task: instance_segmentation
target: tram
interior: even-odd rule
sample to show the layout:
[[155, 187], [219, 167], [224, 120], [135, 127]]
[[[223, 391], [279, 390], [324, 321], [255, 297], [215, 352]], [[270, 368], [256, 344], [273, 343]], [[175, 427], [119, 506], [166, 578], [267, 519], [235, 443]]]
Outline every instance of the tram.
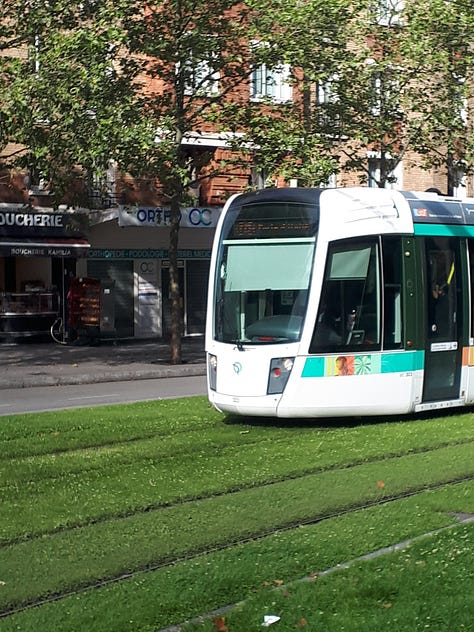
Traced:
[[329, 189], [274, 188], [233, 196], [224, 207], [216, 232], [211, 261], [206, 328], [206, 348], [208, 397], [213, 406], [221, 412], [252, 416], [271, 416], [284, 418], [403, 414], [474, 404], [474, 198], [460, 200], [431, 193], [353, 187]]

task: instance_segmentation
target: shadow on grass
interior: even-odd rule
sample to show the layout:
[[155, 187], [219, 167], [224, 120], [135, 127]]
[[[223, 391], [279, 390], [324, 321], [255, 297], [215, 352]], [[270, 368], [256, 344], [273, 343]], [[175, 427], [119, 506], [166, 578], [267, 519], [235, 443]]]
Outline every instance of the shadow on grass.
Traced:
[[434, 420], [442, 418], [448, 419], [464, 414], [473, 414], [474, 406], [460, 408], [442, 409], [402, 415], [350, 416], [341, 417], [299, 418], [256, 417], [241, 415], [229, 414], [225, 416], [224, 423], [228, 425], [236, 425], [256, 427], [293, 428], [297, 429], [306, 428], [314, 428], [320, 430], [327, 430], [360, 427], [391, 423], [410, 423]]

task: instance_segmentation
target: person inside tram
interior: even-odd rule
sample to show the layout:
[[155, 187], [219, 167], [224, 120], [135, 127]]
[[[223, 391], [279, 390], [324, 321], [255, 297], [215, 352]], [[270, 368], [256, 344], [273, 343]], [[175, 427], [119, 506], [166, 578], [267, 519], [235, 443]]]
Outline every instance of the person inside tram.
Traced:
[[325, 306], [320, 315], [315, 329], [312, 341], [312, 345], [319, 347], [321, 346], [336, 345], [340, 344], [342, 340], [341, 336], [338, 332], [339, 327], [338, 326], [339, 314], [328, 306]]
[[449, 270], [445, 276], [443, 281], [436, 280], [432, 286], [432, 296], [430, 313], [431, 323], [431, 331], [438, 336], [451, 336], [452, 323], [450, 315], [451, 311], [450, 302], [450, 294], [454, 273], [454, 263], [451, 263]]

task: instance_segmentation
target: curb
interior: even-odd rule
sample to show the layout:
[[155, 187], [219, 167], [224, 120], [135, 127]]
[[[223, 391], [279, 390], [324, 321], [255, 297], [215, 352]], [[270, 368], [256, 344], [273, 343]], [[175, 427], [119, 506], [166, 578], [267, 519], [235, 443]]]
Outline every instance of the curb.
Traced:
[[192, 365], [170, 365], [153, 369], [139, 370], [134, 371], [130, 370], [114, 371], [111, 373], [102, 372], [100, 369], [96, 372], [84, 373], [76, 375], [47, 375], [23, 376], [25, 377], [14, 376], [0, 380], [0, 390], [5, 389], [12, 389], [47, 386], [60, 386], [125, 381], [130, 381], [176, 377], [206, 376], [206, 364], [194, 364]]

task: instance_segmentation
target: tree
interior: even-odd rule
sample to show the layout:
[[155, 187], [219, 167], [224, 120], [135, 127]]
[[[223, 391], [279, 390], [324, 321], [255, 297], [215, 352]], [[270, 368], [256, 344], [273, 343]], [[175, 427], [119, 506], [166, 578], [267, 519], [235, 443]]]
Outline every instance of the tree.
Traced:
[[[131, 136], [134, 144], [126, 146], [119, 162], [133, 175], [155, 177], [171, 208], [171, 225], [169, 255], [170, 264], [171, 332], [171, 363], [181, 361], [180, 334], [181, 313], [178, 279], [177, 255], [180, 209], [186, 202], [189, 190], [196, 182], [219, 173], [230, 173], [239, 164], [270, 176], [281, 170], [290, 157], [301, 162], [303, 139], [299, 104], [285, 98], [286, 89], [296, 78], [290, 71], [296, 56], [288, 47], [288, 42], [295, 42], [295, 23], [303, 28], [303, 3], [282, 1], [236, 3], [232, 0], [166, 0], [158, 5], [147, 7], [143, 16], [133, 10], [124, 23], [129, 36], [130, 51], [136, 65], [136, 76], [142, 78], [141, 112]], [[211, 145], [192, 146], [201, 133], [215, 129], [233, 153], [217, 163]], [[268, 75], [273, 77], [273, 88], [282, 90], [276, 104]], [[260, 82], [263, 91], [256, 92], [256, 84]], [[321, 8], [328, 3], [318, 2]], [[249, 99], [252, 89], [254, 99]]]
[[156, 5], [149, 5], [143, 11], [141, 3], [131, 3], [123, 20], [127, 35], [127, 48], [131, 55], [130, 67], [137, 78], [137, 112], [134, 123], [129, 128], [128, 143], [123, 143], [118, 158], [119, 164], [135, 178], [146, 177], [155, 182], [171, 208], [169, 260], [171, 315], [171, 363], [181, 363], [181, 333], [182, 313], [178, 273], [178, 244], [181, 208], [189, 201], [190, 190], [203, 178], [222, 170], [222, 166], [213, 164], [214, 148], [199, 144], [200, 131], [215, 123], [226, 101], [227, 94], [243, 81], [246, 75], [244, 66], [245, 54], [242, 49], [249, 12], [245, 7], [234, 8], [234, 2], [227, 0], [200, 1], [180, 0], [167, 0]]
[[444, 168], [446, 172], [446, 193], [452, 195], [464, 176], [473, 173], [474, 163], [473, 105], [474, 85], [472, 80], [474, 67], [474, 50], [472, 46], [472, 39], [474, 32], [474, 4], [455, 0], [449, 2], [434, 0], [429, 2], [413, 2], [408, 5], [406, 13], [407, 31], [411, 59], [418, 60], [419, 71], [416, 84], [412, 92], [410, 125], [414, 131], [414, 146], [421, 156], [426, 167]]
[[[121, 70], [125, 62], [120, 55], [120, 45], [123, 39], [123, 33], [116, 19], [119, 3], [106, 1], [73, 3], [12, 0], [4, 10], [7, 14], [3, 17], [10, 26], [10, 45], [7, 40], [4, 47], [12, 53], [2, 58], [2, 110], [6, 138], [24, 149], [14, 160], [16, 166], [27, 169], [34, 184], [40, 177], [45, 183], [54, 207], [65, 200], [88, 206], [87, 192], [79, 183], [97, 184], [116, 153], [123, 134], [133, 115], [131, 104], [134, 93], [129, 76]], [[11, 52], [11, 42], [15, 45], [16, 51]]]
[[394, 172], [411, 144], [406, 134], [405, 122], [410, 110], [406, 101], [407, 89], [417, 72], [407, 65], [403, 54], [402, 3], [394, 1], [367, 4], [366, 2], [351, 3], [352, 12], [346, 26], [345, 35], [338, 68], [332, 74], [324, 73], [318, 79], [313, 119], [323, 135], [332, 143], [332, 150], [338, 157], [339, 169], [346, 172], [357, 171], [362, 183], [383, 187], [395, 180]]
[[396, 181], [396, 167], [409, 155], [413, 164], [425, 168], [445, 166], [448, 174], [448, 192], [452, 192], [455, 175], [462, 164], [465, 171], [472, 162], [472, 118], [466, 114], [472, 98], [472, 59], [473, 3], [411, 0], [380, 0], [372, 3], [352, 3], [353, 11], [345, 33], [345, 50], [340, 56], [340, 64], [335, 74], [320, 75], [311, 121], [332, 144], [333, 154], [338, 156], [340, 170], [358, 172], [362, 182], [384, 187]]
[[[3, 17], [10, 28], [2, 45], [8, 51], [10, 44], [29, 48], [29, 56], [6, 55], [2, 60], [1, 78], [6, 98], [2, 100], [2, 128], [6, 138], [23, 149], [13, 162], [46, 181], [53, 204], [81, 202], [82, 181], [99, 181], [111, 159], [122, 172], [153, 181], [172, 209], [169, 251], [172, 316], [171, 362], [181, 362], [181, 321], [177, 261], [180, 209], [186, 204], [191, 186], [220, 172], [231, 174], [239, 162], [248, 168], [252, 159], [260, 170], [276, 171], [292, 149], [301, 145], [299, 126], [290, 122], [296, 111], [290, 101], [276, 104], [263, 93], [249, 100], [252, 73], [261, 71], [260, 81], [268, 87], [266, 72], [292, 60], [282, 45], [293, 26], [290, 13], [302, 3], [262, 2], [236, 4], [231, 0], [166, 0], [153, 6], [136, 1], [85, 0], [80, 3], [69, 3], [64, 0], [12, 0], [3, 7]], [[200, 142], [211, 129], [230, 150], [242, 150], [217, 161], [213, 145]], [[264, 7], [284, 9], [277, 35]]]
[[[318, 185], [338, 170], [354, 169], [381, 187], [392, 181], [394, 169], [410, 149], [417, 152], [424, 166], [448, 163], [451, 175], [456, 164], [472, 165], [472, 140], [460, 107], [470, 95], [471, 57], [472, 8], [460, 0], [406, 1], [403, 11], [399, 1], [374, 3], [385, 12], [348, 0], [249, 0], [243, 5], [230, 0], [168, 0], [148, 5], [136, 0], [84, 0], [78, 4], [60, 0], [10, 0], [2, 5], [2, 22], [6, 25], [0, 36], [0, 144], [14, 143], [17, 153], [8, 159], [46, 182], [55, 205], [65, 201], [84, 205], [87, 188], [99, 188], [111, 160], [119, 170], [138, 180], [146, 178], [171, 208], [169, 255], [172, 322], [170, 353], [172, 364], [181, 362], [181, 311], [177, 261], [181, 207], [188, 205], [190, 192], [199, 183], [220, 173], [231, 177], [238, 166], [260, 175], [249, 186], [262, 186], [277, 175], [297, 179], [301, 185]], [[437, 46], [435, 26], [440, 15], [450, 24]], [[377, 177], [367, 167], [368, 151], [379, 167]], [[216, 157], [217, 143], [229, 150]], [[27, 46], [29, 56], [13, 54]]]
[[[327, 85], [348, 61], [348, 30], [354, 18], [354, 3], [349, 0], [319, 0], [289, 3], [284, 0], [263, 3], [268, 6], [260, 9], [259, 29], [266, 34], [265, 38], [273, 52], [273, 63], [286, 63], [289, 69], [289, 82], [294, 88], [294, 99], [284, 112], [270, 113], [267, 121], [260, 119], [256, 125], [254, 120], [248, 126], [253, 143], [258, 149], [253, 155], [254, 160], [268, 173], [279, 173], [288, 181], [295, 178], [300, 186], [320, 186], [338, 171], [338, 157], [334, 150], [335, 142], [332, 128], [328, 130], [328, 116], [334, 121], [333, 116], [319, 107], [318, 97], [322, 85]], [[257, 1], [254, 9], [262, 3]], [[277, 26], [274, 17], [278, 15]]]

